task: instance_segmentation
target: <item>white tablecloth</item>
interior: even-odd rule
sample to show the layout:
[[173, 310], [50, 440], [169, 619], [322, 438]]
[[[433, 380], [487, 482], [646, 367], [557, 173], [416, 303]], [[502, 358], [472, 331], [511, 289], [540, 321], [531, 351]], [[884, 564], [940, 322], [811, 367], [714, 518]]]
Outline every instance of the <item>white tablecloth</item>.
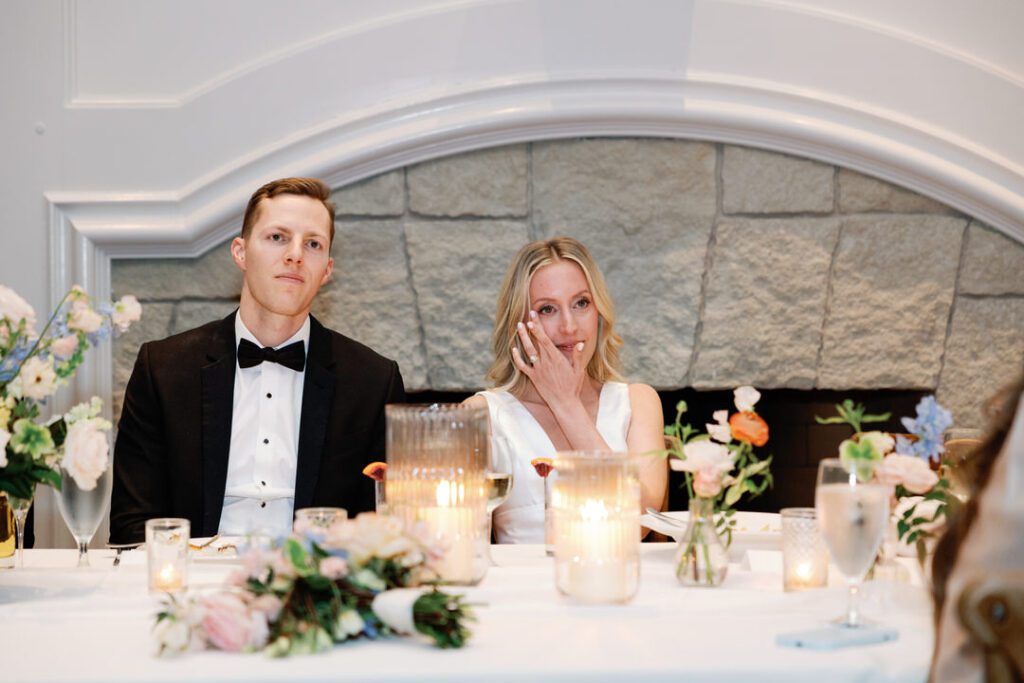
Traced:
[[[624, 606], [579, 606], [557, 595], [552, 561], [539, 546], [493, 546], [495, 565], [479, 587], [458, 589], [479, 605], [470, 645], [461, 650], [439, 650], [422, 641], [406, 639], [342, 644], [326, 655], [273, 660], [264, 656], [203, 652], [168, 660], [154, 658], [151, 630], [158, 602], [146, 592], [144, 562], [124, 561], [115, 570], [112, 551], [91, 551], [93, 569], [74, 570], [74, 551], [50, 550], [27, 551], [25, 570], [0, 570], [0, 666], [4, 681], [188, 681], [440, 681], [642, 681], [646, 683], [661, 681], [925, 681], [932, 644], [931, 607], [922, 587], [875, 581], [864, 589], [864, 612], [899, 631], [897, 642], [826, 653], [776, 647], [775, 635], [812, 628], [843, 611], [846, 591], [839, 587], [796, 593], [782, 592], [779, 554], [760, 552], [753, 563], [731, 565], [725, 584], [717, 588], [683, 588], [673, 579], [671, 563], [674, 544], [643, 544], [641, 588], [635, 600]], [[217, 586], [230, 567], [222, 562], [192, 563], [192, 586]]]

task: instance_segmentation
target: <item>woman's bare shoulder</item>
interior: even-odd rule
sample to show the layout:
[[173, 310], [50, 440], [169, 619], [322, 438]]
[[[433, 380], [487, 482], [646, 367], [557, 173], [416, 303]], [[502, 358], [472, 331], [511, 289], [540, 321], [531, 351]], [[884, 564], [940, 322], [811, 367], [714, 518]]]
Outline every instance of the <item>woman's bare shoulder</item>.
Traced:
[[487, 400], [481, 395], [477, 394], [469, 397], [464, 400], [461, 404], [469, 407], [480, 408], [487, 407]]

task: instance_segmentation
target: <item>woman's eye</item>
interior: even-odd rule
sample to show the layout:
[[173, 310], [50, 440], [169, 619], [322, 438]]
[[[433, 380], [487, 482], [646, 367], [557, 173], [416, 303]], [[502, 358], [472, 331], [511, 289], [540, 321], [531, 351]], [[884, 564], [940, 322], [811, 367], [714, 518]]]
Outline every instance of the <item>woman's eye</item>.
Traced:
[[590, 304], [590, 300], [583, 298], [577, 301], [575, 305], [579, 309], [586, 309]]
[[554, 312], [554, 307], [550, 305], [545, 305], [538, 308], [538, 313], [545, 315], [550, 314]]

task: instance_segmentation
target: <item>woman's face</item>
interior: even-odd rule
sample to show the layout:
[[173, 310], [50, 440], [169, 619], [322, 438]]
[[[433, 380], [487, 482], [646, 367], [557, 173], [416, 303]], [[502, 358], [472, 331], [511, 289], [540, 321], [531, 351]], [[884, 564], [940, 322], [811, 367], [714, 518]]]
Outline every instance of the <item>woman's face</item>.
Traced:
[[529, 289], [530, 309], [537, 313], [537, 318], [551, 342], [571, 361], [576, 343], [583, 342], [582, 361], [585, 367], [594, 355], [598, 339], [598, 313], [585, 276], [581, 267], [573, 261], [565, 259], [542, 267], [533, 274]]

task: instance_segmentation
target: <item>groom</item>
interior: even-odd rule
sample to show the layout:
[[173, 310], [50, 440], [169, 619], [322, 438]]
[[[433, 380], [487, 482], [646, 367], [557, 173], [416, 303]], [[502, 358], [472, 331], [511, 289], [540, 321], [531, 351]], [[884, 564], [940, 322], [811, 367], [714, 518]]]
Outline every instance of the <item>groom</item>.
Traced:
[[340, 506], [353, 513], [374, 508], [372, 481], [360, 473], [365, 465], [384, 456], [384, 404], [404, 401], [404, 388], [397, 364], [349, 338], [326, 328], [309, 314], [313, 298], [330, 277], [333, 266], [334, 209], [327, 186], [312, 178], [288, 178], [265, 184], [249, 199], [240, 236], [231, 241], [231, 254], [244, 275], [239, 308], [227, 318], [141, 347], [126, 391], [115, 447], [109, 542], [117, 544], [143, 542], [145, 521], [157, 517], [189, 518], [192, 536], [239, 535], [258, 530], [279, 534], [290, 531], [294, 510], [312, 506]]

